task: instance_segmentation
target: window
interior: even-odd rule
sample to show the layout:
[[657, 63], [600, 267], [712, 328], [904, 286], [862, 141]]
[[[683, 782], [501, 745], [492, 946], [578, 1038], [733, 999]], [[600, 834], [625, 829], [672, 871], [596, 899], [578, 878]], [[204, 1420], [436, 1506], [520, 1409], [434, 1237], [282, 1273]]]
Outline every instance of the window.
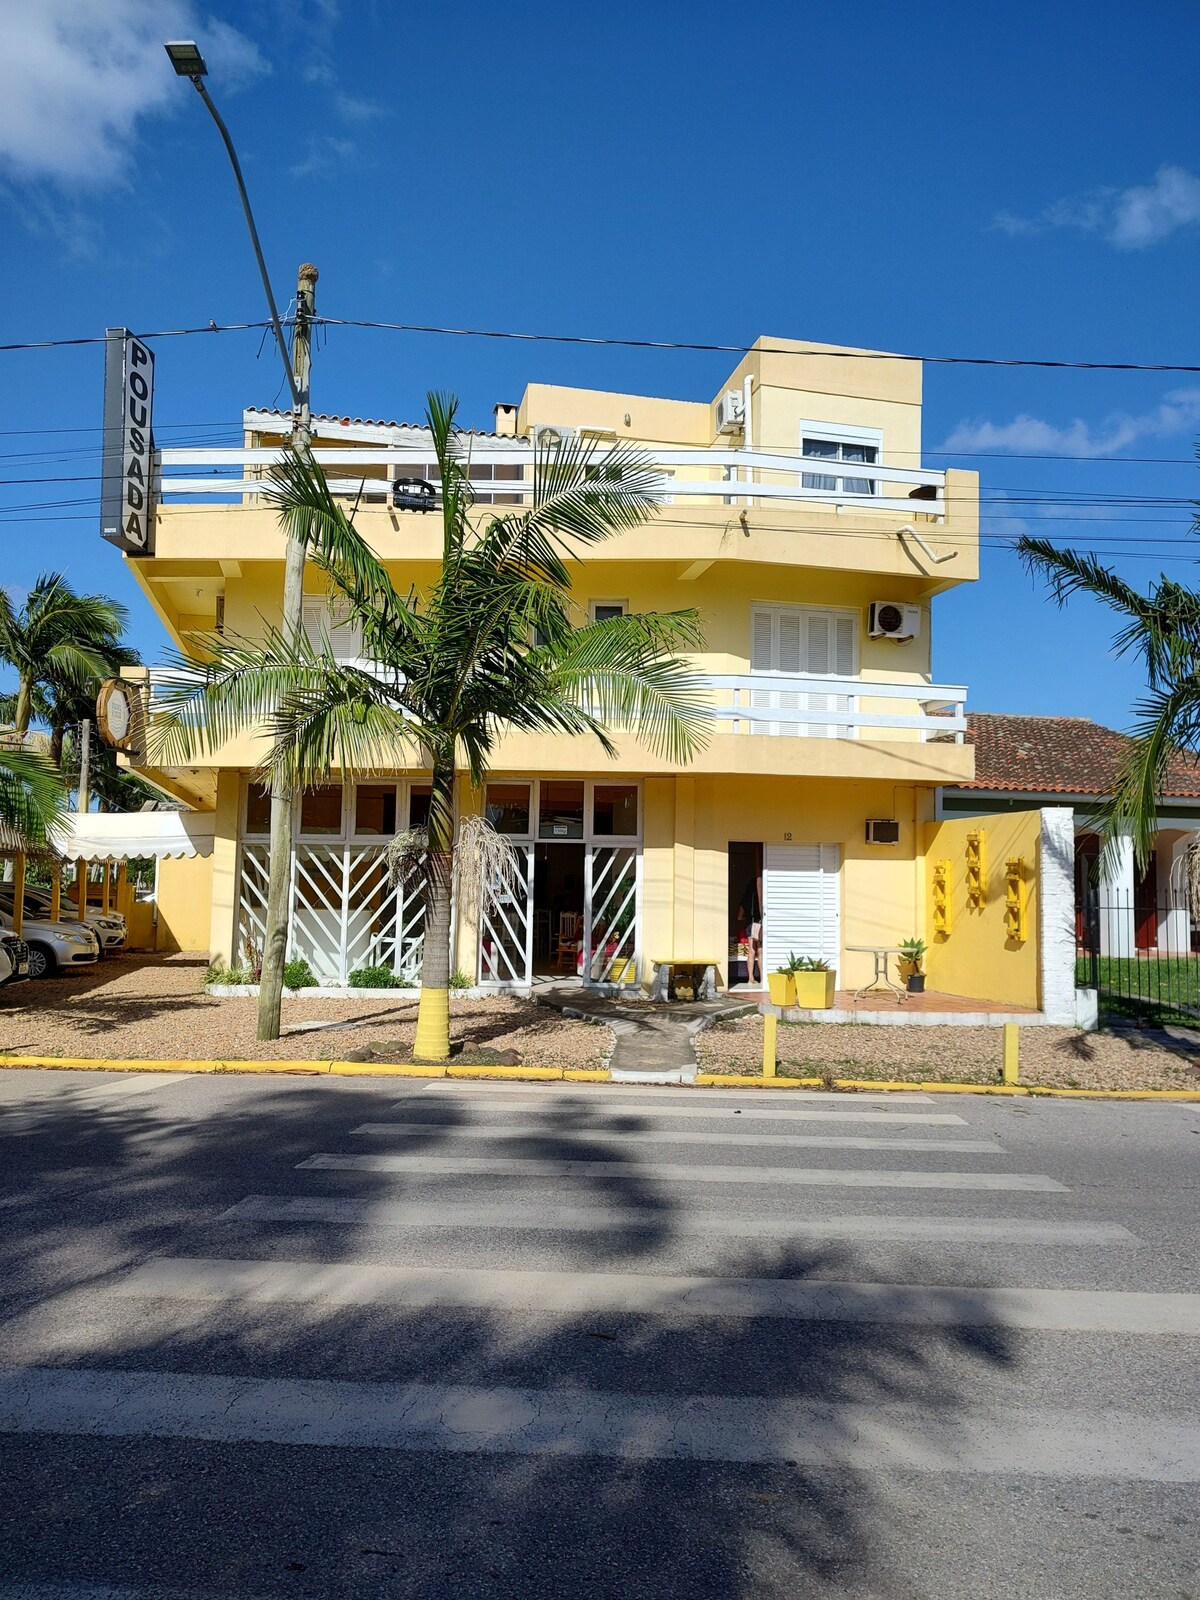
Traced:
[[410, 790], [408, 828], [427, 827], [431, 802], [431, 784], [412, 785]]
[[331, 649], [337, 661], [354, 661], [362, 657], [362, 640], [360, 626], [332, 605], [327, 597], [305, 599], [303, 609], [303, 628], [310, 645], [317, 650]]
[[354, 829], [356, 836], [391, 836], [395, 834], [397, 813], [396, 788], [394, 784], [359, 784], [355, 793], [355, 818]]
[[593, 834], [598, 837], [636, 837], [638, 830], [638, 790], [636, 785], [605, 785], [595, 784], [593, 796]]
[[603, 622], [615, 617], [620, 617], [627, 614], [627, 601], [599, 601], [595, 600], [590, 603], [591, 618], [595, 622]]
[[[520, 463], [494, 463], [473, 459], [468, 466], [468, 475], [474, 499], [477, 504], [517, 505], [522, 503], [523, 497], [518, 488], [525, 476], [525, 466]], [[508, 493], [501, 489], [500, 484], [510, 485]]]
[[526, 783], [488, 783], [486, 791], [486, 817], [497, 832], [510, 835], [528, 836], [530, 832], [530, 786]]
[[252, 782], [247, 785], [246, 819], [245, 831], [247, 835], [260, 834], [270, 834], [270, 800], [269, 789], [263, 785]]
[[[752, 609], [751, 671], [755, 674], [778, 674], [793, 677], [851, 677], [857, 674], [859, 614], [853, 611], [839, 611], [797, 606], [755, 605]], [[850, 693], [806, 693], [798, 687], [765, 688], [752, 691], [751, 705], [794, 713], [804, 710], [825, 713], [847, 712], [852, 709]], [[805, 737], [852, 737], [852, 725], [830, 722], [808, 723], [793, 715], [755, 721], [756, 732]]]
[[559, 781], [543, 780], [540, 789], [539, 820], [539, 837], [545, 839], [582, 839], [584, 820], [584, 785], [582, 781]]
[[300, 828], [301, 834], [329, 836], [339, 836], [342, 831], [342, 791], [339, 785], [323, 785], [306, 791], [302, 794]]
[[878, 464], [882, 446], [882, 435], [876, 430], [859, 429], [847, 425], [837, 428], [825, 428], [815, 424], [803, 424], [801, 430], [801, 456], [820, 465], [818, 469], [802, 471], [801, 487], [817, 491], [850, 495], [876, 495], [879, 490], [879, 479], [842, 470], [848, 466], [864, 467]]

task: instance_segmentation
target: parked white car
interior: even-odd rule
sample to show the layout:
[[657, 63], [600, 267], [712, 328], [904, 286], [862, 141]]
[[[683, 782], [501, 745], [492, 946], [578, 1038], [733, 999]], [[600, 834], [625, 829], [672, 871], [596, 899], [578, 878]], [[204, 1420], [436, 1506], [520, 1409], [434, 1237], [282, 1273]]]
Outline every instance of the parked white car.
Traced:
[[29, 976], [29, 945], [22, 939], [9, 932], [0, 931], [0, 984], [25, 981]]
[[[29, 973], [31, 977], [46, 977], [78, 966], [94, 964], [99, 958], [100, 948], [96, 935], [86, 924], [55, 922], [48, 920], [25, 919], [21, 935], [29, 945]], [[0, 910], [0, 930], [10, 932], [14, 929], [11, 913]]]
[[[89, 909], [81, 924], [91, 928], [99, 941], [102, 954], [123, 948], [127, 938], [126, 919], [119, 913]], [[25, 915], [39, 920], [51, 920], [52, 896], [43, 889], [26, 886], [24, 898]], [[75, 903], [64, 896], [61, 901], [59, 921], [71, 925], [80, 926], [80, 920], [74, 915]], [[11, 914], [14, 903], [14, 892], [12, 884], [0, 884], [0, 910]]]

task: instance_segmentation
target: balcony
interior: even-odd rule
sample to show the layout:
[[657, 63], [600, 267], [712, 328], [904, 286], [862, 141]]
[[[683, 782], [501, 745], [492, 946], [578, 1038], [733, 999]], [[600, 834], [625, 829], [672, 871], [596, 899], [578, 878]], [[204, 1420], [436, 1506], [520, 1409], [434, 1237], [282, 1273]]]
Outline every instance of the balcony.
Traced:
[[[724, 447], [694, 448], [648, 446], [648, 452], [661, 472], [664, 504], [697, 507], [761, 507], [798, 502], [836, 512], [880, 511], [939, 522], [946, 516], [946, 472], [927, 468], [904, 468], [883, 463], [858, 468], [834, 490], [804, 486], [803, 479], [820, 463], [792, 454]], [[170, 504], [202, 495], [210, 503], [255, 503], [262, 495], [281, 449], [277, 448], [167, 448], [158, 452], [160, 502]], [[318, 448], [313, 453], [336, 495], [370, 506], [391, 508], [397, 480], [437, 480], [429, 446]], [[518, 506], [529, 502], [534, 448], [527, 442], [515, 440], [479, 448], [471, 457], [473, 485], [482, 502]], [[870, 482], [873, 492], [854, 492], [849, 484]]]
[[712, 697], [718, 728], [736, 735], [753, 734], [790, 738], [877, 739], [925, 743], [932, 740], [963, 745], [966, 731], [966, 687], [889, 682], [864, 678], [793, 676], [765, 673], [707, 675], [705, 681]]

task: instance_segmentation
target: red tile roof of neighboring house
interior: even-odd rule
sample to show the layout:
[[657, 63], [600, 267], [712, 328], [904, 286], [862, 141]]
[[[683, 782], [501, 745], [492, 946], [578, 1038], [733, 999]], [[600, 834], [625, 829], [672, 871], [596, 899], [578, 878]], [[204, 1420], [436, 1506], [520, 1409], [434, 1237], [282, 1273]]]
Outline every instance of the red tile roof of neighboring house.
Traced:
[[[975, 747], [975, 780], [952, 787], [979, 790], [1091, 795], [1111, 794], [1123, 754], [1131, 741], [1128, 735], [1102, 726], [1086, 718], [977, 713], [968, 715], [967, 742]], [[1200, 760], [1180, 755], [1171, 765], [1162, 795], [1179, 798], [1200, 797]]]

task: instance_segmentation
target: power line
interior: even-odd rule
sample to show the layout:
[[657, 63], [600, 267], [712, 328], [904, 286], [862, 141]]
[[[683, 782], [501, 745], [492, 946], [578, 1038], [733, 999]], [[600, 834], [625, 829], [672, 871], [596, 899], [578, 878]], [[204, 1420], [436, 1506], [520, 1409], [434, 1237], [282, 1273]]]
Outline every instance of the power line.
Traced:
[[[921, 355], [914, 353], [812, 348], [799, 350], [783, 346], [639, 339], [442, 326], [323, 316], [315, 318], [313, 325], [509, 341], [744, 355], [754, 353], [936, 364], [1075, 370], [1200, 374], [1200, 364], [1091, 361], [977, 356]], [[272, 325], [261, 320], [218, 325], [214, 322], [199, 327], [177, 328], [143, 333], [138, 336], [145, 340], [234, 331], [259, 330]], [[105, 343], [106, 335], [1, 343], [0, 353], [29, 350], [86, 346]]]
[[399, 323], [358, 319], [321, 317], [315, 320], [325, 325], [460, 337], [527, 342], [732, 354], [771, 354], [955, 365], [1025, 367], [1053, 369], [1200, 373], [1200, 364], [1073, 361], [1044, 359], [922, 355], [906, 353], [814, 348], [797, 350], [789, 347], [617, 338], [564, 334], [554, 334]]
[[[202, 327], [168, 329], [138, 335], [142, 339], [166, 338], [206, 333], [221, 333], [231, 331], [256, 330], [271, 326], [270, 322], [255, 321], [221, 325], [212, 322]], [[86, 346], [106, 343], [106, 335], [6, 343], [0, 345], [0, 353], [17, 351]]]

